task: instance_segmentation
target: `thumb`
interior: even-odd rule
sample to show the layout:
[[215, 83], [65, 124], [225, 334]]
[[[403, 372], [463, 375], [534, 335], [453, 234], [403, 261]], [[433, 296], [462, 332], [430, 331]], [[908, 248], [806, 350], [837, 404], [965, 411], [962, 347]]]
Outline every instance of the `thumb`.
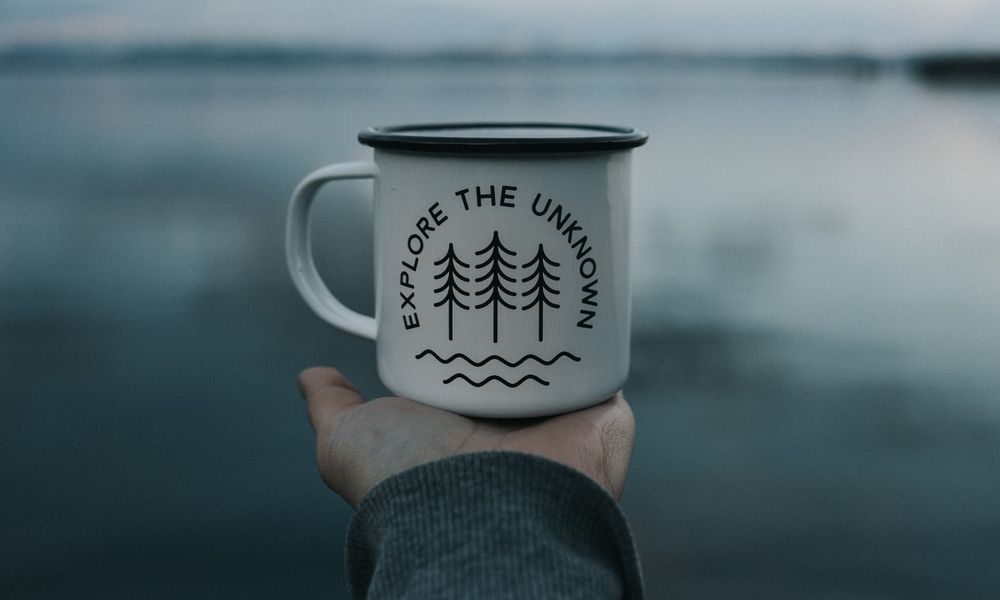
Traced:
[[364, 400], [356, 389], [338, 370], [328, 367], [312, 367], [301, 372], [298, 378], [300, 391], [306, 401], [309, 421], [314, 432], [330, 428], [334, 420], [338, 418], [341, 413], [354, 406], [362, 404]]

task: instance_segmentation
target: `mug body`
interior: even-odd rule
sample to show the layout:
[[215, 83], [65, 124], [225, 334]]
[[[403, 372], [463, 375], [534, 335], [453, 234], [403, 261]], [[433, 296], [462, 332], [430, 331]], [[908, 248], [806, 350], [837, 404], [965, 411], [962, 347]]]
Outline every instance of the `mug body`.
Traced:
[[598, 403], [622, 388], [629, 368], [630, 308], [629, 263], [630, 150], [528, 153], [416, 152], [376, 146], [374, 158], [378, 173], [375, 182], [376, 337], [378, 372], [384, 384], [395, 394], [466, 415], [485, 417], [526, 417], [559, 413]]

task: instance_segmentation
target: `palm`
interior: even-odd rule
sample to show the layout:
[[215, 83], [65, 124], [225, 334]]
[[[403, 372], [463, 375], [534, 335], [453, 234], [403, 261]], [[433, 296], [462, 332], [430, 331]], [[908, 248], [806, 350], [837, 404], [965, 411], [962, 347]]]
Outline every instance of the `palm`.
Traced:
[[563, 463], [588, 475], [616, 497], [620, 497], [632, 447], [634, 425], [631, 411], [621, 394], [599, 405], [571, 413], [543, 419], [497, 420], [472, 419], [397, 397], [387, 397], [365, 402], [342, 376], [333, 369], [317, 368], [302, 372], [300, 382], [309, 404], [310, 419], [317, 436], [317, 457], [321, 475], [328, 486], [354, 505], [373, 487], [386, 478], [417, 465], [456, 454], [494, 450], [525, 452], [538, 455]]

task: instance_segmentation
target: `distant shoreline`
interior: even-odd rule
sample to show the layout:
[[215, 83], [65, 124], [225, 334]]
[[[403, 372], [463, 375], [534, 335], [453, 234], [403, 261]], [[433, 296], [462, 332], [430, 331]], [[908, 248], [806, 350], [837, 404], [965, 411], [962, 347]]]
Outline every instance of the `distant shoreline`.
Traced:
[[950, 54], [928, 55], [916, 58], [913, 62], [913, 71], [917, 77], [926, 82], [939, 85], [954, 84], [1000, 84], [1000, 53], [993, 54]]
[[873, 74], [886, 66], [887, 61], [862, 54], [762, 53], [758, 54], [646, 51], [598, 52], [553, 50], [514, 52], [491, 50], [380, 51], [349, 48], [320, 48], [284, 46], [188, 44], [184, 45], [148, 45], [107, 48], [79, 46], [13, 46], [0, 50], [0, 67], [112, 67], [232, 65], [269, 66], [363, 64], [441, 64], [454, 63], [487, 64], [614, 64], [637, 63], [684, 67], [770, 67], [794, 70], [839, 70], [861, 74]]
[[221, 45], [197, 43], [177, 45], [140, 45], [110, 48], [87, 46], [13, 46], [0, 49], [0, 70], [89, 69], [137, 69], [171, 67], [194, 68], [227, 66], [262, 68], [385, 65], [488, 65], [511, 66], [556, 65], [644, 65], [667, 68], [773, 70], [790, 72], [834, 74], [860, 78], [874, 77], [889, 71], [902, 71], [931, 84], [974, 82], [1000, 82], [1000, 51], [992, 53], [940, 53], [891, 58], [861, 53], [717, 53], [649, 50], [645, 51], [596, 52], [564, 50], [535, 50], [522, 52], [495, 50], [380, 51], [356, 48], [329, 48], [259, 45]]

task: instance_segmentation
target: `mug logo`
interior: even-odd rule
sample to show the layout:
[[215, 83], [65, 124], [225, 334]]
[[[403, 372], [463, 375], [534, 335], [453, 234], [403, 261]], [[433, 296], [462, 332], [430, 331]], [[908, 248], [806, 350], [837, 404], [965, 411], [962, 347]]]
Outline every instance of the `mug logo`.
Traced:
[[[530, 325], [532, 342], [542, 344], [550, 336], [553, 319], [561, 320], [559, 325], [592, 330], [598, 307], [597, 264], [582, 224], [561, 204], [535, 193], [533, 202], [518, 203], [517, 187], [489, 185], [455, 191], [457, 202], [449, 212], [436, 201], [419, 217], [405, 243], [409, 254], [402, 259], [399, 275], [402, 320], [405, 331], [421, 328], [419, 305], [439, 311], [431, 321], [443, 323], [439, 347], [421, 349], [414, 358], [455, 366], [456, 371], [442, 380], [444, 384], [460, 382], [479, 388], [494, 382], [514, 389], [530, 382], [544, 386], [551, 384], [540, 373], [524, 372], [523, 367], [548, 367], [562, 360], [581, 362], [581, 357], [564, 348], [545, 358], [540, 349], [515, 358], [493, 353], [482, 358], [447, 350], [455, 342], [477, 338], [496, 344], [525, 333]], [[478, 242], [467, 226], [454, 228], [462, 247], [451, 240], [444, 249], [448, 221], [454, 216], [485, 209], [525, 210], [542, 225], [515, 232], [484, 227]], [[430, 286], [418, 285], [421, 258], [431, 263]], [[493, 370], [483, 378], [474, 371], [489, 366]], [[492, 372], [498, 369], [519, 370], [506, 376]], [[428, 249], [433, 242], [439, 249], [435, 256]], [[559, 316], [573, 309], [576, 315]]]

